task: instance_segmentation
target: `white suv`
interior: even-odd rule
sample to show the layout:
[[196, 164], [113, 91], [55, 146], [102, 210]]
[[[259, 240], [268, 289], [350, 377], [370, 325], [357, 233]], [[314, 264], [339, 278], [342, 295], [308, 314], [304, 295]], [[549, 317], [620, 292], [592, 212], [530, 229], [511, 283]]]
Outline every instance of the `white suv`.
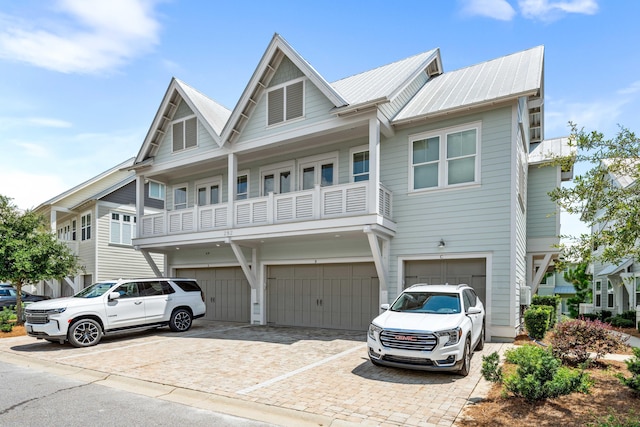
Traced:
[[172, 278], [154, 278], [152, 279], [123, 279], [95, 283], [71, 297], [60, 298], [32, 303], [25, 308], [26, 319], [25, 326], [27, 335], [53, 342], [69, 341], [74, 347], [85, 347], [97, 344], [103, 335], [138, 328], [148, 328], [168, 325], [175, 332], [186, 332], [191, 326], [193, 319], [205, 316], [206, 309], [203, 292], [195, 280]]
[[472, 349], [480, 350], [484, 347], [485, 311], [482, 303], [469, 285], [432, 285], [418, 284], [405, 289], [392, 304], [382, 304], [381, 308], [385, 311], [373, 320], [368, 329], [368, 351], [371, 362], [376, 365], [426, 370], [454, 371], [464, 376], [469, 374]]

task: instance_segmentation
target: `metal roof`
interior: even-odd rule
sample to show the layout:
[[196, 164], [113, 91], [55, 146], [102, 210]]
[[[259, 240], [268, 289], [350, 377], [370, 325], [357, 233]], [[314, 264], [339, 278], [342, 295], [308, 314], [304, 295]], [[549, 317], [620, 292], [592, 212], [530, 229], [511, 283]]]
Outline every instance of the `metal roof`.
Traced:
[[438, 56], [438, 49], [432, 49], [432, 50], [386, 65], [355, 75], [334, 82], [330, 85], [345, 98], [350, 105], [360, 104], [382, 98], [390, 98], [396, 90], [402, 87], [419, 72], [424, 71], [428, 64]]
[[565, 137], [560, 138], [550, 139], [544, 140], [537, 145], [529, 154], [529, 165], [547, 163], [559, 157], [576, 156], [576, 147], [569, 144], [569, 138]]
[[394, 119], [393, 123], [408, 121], [434, 114], [455, 110], [462, 107], [466, 107], [536, 93], [541, 89], [542, 83], [544, 50], [543, 45], [530, 49], [458, 70], [446, 73], [431, 79], [401, 111]]
[[611, 264], [599, 271], [595, 276], [607, 276], [616, 274], [630, 266], [633, 262], [633, 258], [627, 258], [622, 261], [618, 264]]
[[210, 124], [217, 135], [220, 135], [224, 126], [231, 115], [231, 111], [226, 108], [187, 84], [178, 79], [175, 79], [177, 84], [181, 88], [192, 103], [206, 121]]

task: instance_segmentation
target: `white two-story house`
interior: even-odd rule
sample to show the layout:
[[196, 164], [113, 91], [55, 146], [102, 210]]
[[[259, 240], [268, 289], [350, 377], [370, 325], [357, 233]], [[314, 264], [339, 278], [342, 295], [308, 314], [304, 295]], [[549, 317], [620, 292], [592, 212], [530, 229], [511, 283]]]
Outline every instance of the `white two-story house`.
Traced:
[[[274, 35], [233, 110], [229, 110], [177, 79], [172, 79], [132, 167], [137, 176], [138, 226], [134, 246], [144, 253], [166, 256], [166, 267], [154, 266], [158, 274], [196, 277], [206, 293], [208, 319], [253, 323], [364, 330], [379, 311], [380, 304], [391, 301], [402, 289], [416, 283], [467, 283], [474, 287], [487, 307], [487, 337], [496, 340], [514, 338], [521, 321], [521, 289], [534, 289], [555, 259], [560, 225], [546, 193], [564, 179], [559, 168], [530, 166], [529, 156], [543, 141], [544, 95], [544, 52], [541, 46], [446, 73], [438, 48], [330, 83], [280, 36]], [[151, 194], [165, 194], [165, 210], [147, 215], [141, 202]], [[533, 207], [531, 200], [543, 200]]]
[[[154, 276], [155, 272], [150, 265], [164, 267], [164, 255], [159, 253], [148, 255], [135, 250], [131, 241], [136, 235], [137, 221], [136, 198], [136, 179], [135, 174], [127, 170], [132, 166], [134, 159], [130, 159], [58, 195], [35, 208], [35, 212], [44, 216], [59, 241], [64, 241], [78, 258], [83, 270], [71, 277], [55, 278], [38, 283], [35, 287], [38, 293], [55, 297], [72, 295], [87, 286], [97, 281], [125, 277], [135, 277]], [[151, 196], [144, 199], [145, 213], [163, 212], [164, 208], [163, 198]], [[147, 262], [144, 256], [149, 256], [153, 262]]]

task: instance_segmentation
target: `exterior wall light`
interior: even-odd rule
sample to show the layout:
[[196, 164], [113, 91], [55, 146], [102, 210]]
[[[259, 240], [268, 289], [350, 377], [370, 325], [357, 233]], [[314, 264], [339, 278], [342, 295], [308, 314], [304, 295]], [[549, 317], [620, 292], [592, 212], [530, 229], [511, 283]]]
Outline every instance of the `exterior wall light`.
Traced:
[[438, 246], [440, 248], [444, 248], [445, 246], [445, 241], [442, 239], [440, 239]]

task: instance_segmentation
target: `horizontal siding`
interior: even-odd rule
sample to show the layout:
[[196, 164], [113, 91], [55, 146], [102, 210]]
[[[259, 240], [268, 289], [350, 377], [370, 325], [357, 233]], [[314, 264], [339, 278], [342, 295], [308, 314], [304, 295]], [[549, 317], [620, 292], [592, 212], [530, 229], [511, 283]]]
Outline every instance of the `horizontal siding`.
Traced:
[[557, 206], [551, 199], [547, 193], [557, 186], [559, 181], [558, 177], [559, 173], [557, 167], [550, 166], [544, 167], [533, 166], [529, 168], [528, 190], [528, 215], [527, 219], [528, 237], [533, 238], [553, 237], [558, 236], [559, 232], [557, 228], [559, 211]]
[[[398, 273], [398, 256], [439, 256], [442, 252], [437, 246], [441, 237], [446, 243], [445, 253], [460, 253], [489, 252], [493, 254], [492, 276], [491, 291], [493, 325], [509, 325], [511, 321], [511, 278], [512, 262], [511, 212], [514, 207], [511, 186], [511, 107], [498, 110], [439, 122], [396, 133], [392, 139], [383, 141], [381, 156], [381, 180], [393, 193], [394, 220], [397, 224], [397, 234], [391, 242], [391, 251], [389, 297], [395, 296], [403, 285], [396, 280]], [[468, 123], [482, 121], [481, 146], [481, 185], [472, 187], [409, 194], [409, 135]]]
[[[97, 230], [94, 235], [97, 239], [98, 254], [99, 264], [97, 274], [94, 273], [93, 281], [97, 281], [111, 279], [133, 277], [155, 277], [154, 272], [149, 266], [141, 252], [137, 251], [132, 247], [128, 247], [109, 244], [110, 236], [110, 215], [111, 209], [106, 206], [98, 206]], [[163, 272], [164, 266], [164, 257], [160, 256], [156, 254], [152, 254], [158, 268]]]

